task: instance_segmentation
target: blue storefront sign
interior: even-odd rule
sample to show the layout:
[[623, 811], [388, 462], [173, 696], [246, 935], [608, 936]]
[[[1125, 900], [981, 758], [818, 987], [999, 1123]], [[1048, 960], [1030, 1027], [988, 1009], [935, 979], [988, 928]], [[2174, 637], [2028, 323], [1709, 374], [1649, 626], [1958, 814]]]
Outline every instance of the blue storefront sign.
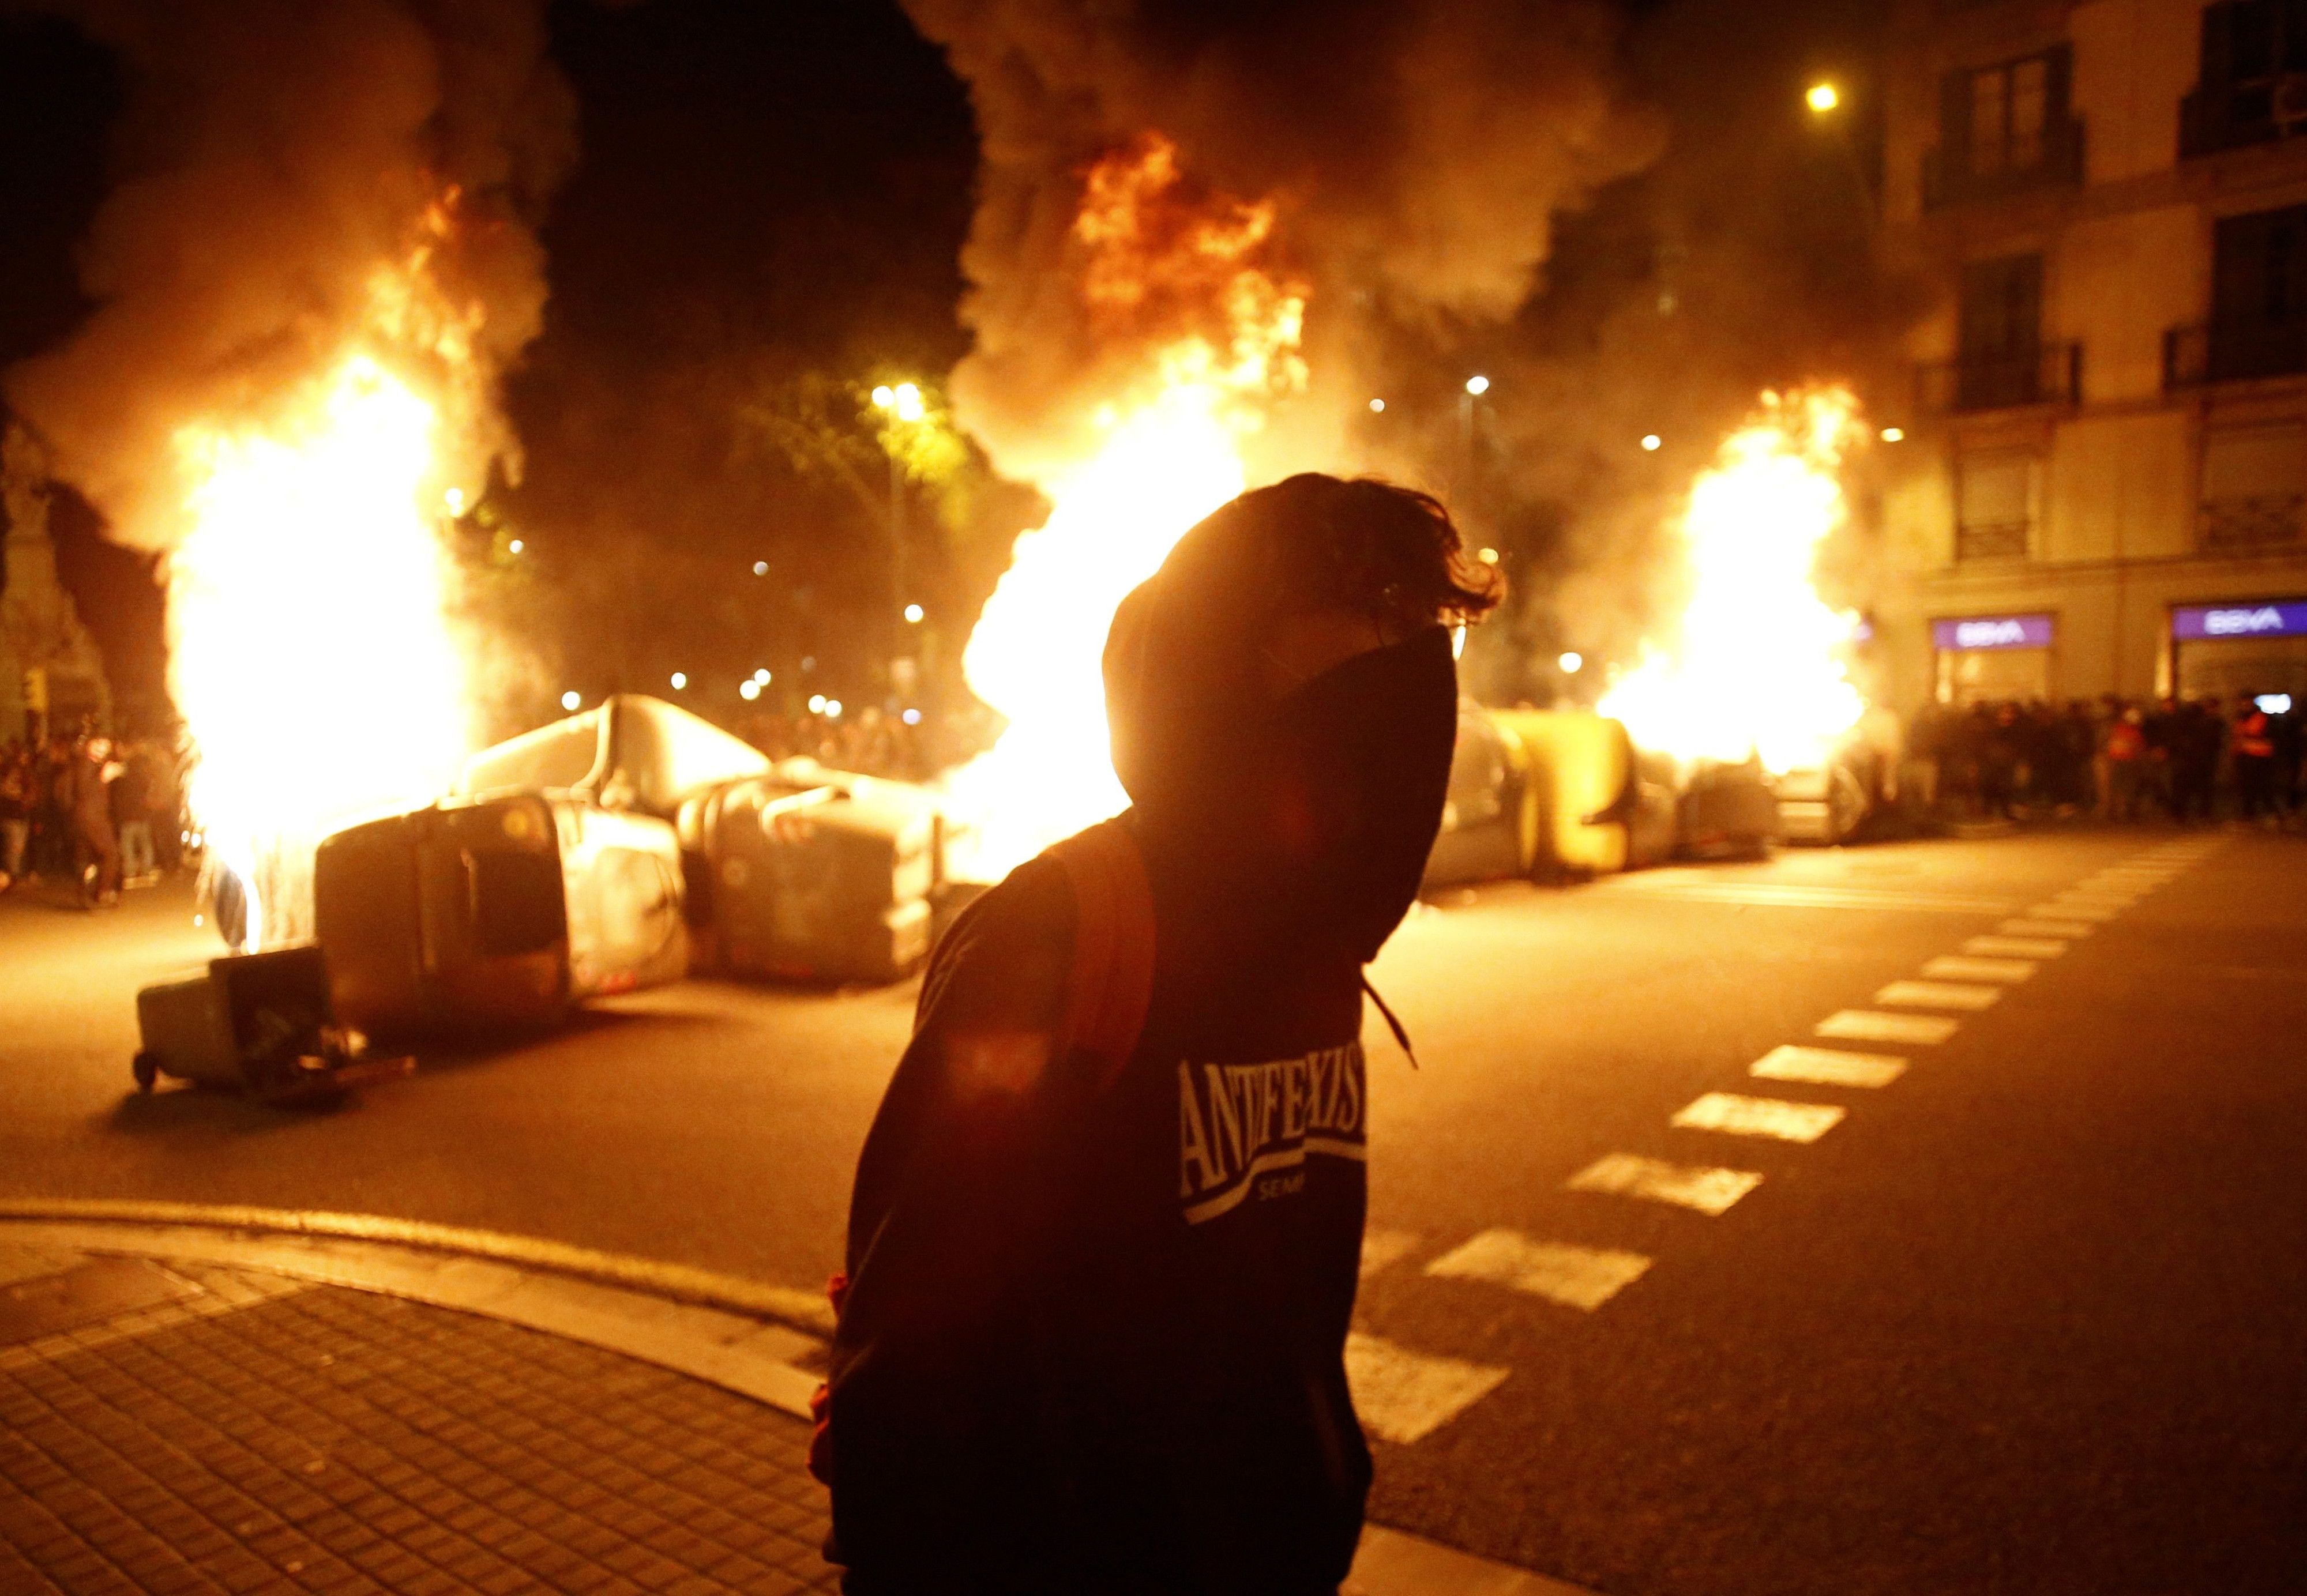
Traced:
[[2271, 636], [2307, 636], [2307, 600], [2209, 606], [2177, 607], [2172, 612], [2172, 637], [2181, 641]]
[[2050, 647], [2054, 640], [2054, 617], [2045, 613], [1941, 619], [1932, 624], [1935, 649], [1945, 652]]

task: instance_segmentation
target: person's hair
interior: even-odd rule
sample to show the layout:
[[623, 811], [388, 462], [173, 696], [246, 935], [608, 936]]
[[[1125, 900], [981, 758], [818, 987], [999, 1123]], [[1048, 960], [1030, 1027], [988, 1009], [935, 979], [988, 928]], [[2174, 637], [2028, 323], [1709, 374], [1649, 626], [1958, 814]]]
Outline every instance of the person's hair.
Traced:
[[1497, 568], [1469, 557], [1459, 530], [1443, 504], [1432, 495], [1374, 478], [1345, 479], [1308, 472], [1244, 496], [1243, 507], [1268, 520], [1281, 561], [1278, 576], [1284, 609], [1294, 611], [1339, 610], [1368, 615], [1404, 633], [1434, 623], [1463, 624], [1479, 620], [1504, 597], [1504, 581]]

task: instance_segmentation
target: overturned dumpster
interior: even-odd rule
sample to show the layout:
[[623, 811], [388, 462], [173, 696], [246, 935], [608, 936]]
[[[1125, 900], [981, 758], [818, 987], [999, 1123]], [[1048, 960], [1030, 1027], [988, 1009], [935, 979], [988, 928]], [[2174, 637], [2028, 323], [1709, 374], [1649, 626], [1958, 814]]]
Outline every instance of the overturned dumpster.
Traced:
[[373, 1032], [403, 1033], [551, 1025], [582, 999], [670, 982], [685, 973], [688, 954], [680, 853], [671, 825], [651, 816], [618, 813], [572, 794], [526, 792], [443, 803], [339, 832], [321, 844], [315, 862], [315, 929], [328, 962], [336, 1011], [346, 1023]]
[[907, 975], [926, 956], [931, 938], [932, 897], [943, 882], [944, 823], [933, 796], [920, 786], [828, 769], [803, 757], [780, 762], [770, 773], [716, 786], [682, 805], [678, 827], [690, 869], [691, 924], [697, 935], [696, 969], [721, 974], [819, 981], [888, 981]]

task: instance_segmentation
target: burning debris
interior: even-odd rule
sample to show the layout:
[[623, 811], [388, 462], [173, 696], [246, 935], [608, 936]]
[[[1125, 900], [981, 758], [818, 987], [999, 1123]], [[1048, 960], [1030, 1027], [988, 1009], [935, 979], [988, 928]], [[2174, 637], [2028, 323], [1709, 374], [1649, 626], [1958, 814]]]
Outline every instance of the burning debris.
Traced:
[[172, 687], [197, 761], [189, 793], [195, 823], [250, 899], [252, 946], [309, 935], [311, 851], [322, 834], [356, 815], [437, 796], [467, 748], [468, 654], [452, 636], [453, 590], [439, 526], [518, 458], [494, 399], [499, 376], [541, 325], [543, 260], [529, 225], [568, 158], [571, 117], [566, 90], [543, 59], [542, 8], [532, 0], [448, 5], [374, 0], [322, 7], [227, 0], [54, 6], [124, 56], [140, 87], [118, 156], [124, 175], [95, 219], [81, 275], [98, 311], [67, 346], [5, 373], [7, 399], [54, 449], [57, 471], [103, 509], [118, 541], [161, 552], [167, 589]]
[[1858, 617], [1827, 606], [1814, 585], [1813, 567], [1821, 544], [1844, 524], [1847, 510], [1839, 474], [1846, 452], [1861, 439], [1853, 396], [1842, 388], [1816, 388], [1764, 395], [1761, 412], [1723, 442], [1715, 465], [1697, 478], [1678, 525], [1689, 595], [1669, 646], [1645, 643], [1640, 662], [1599, 701], [1600, 713], [1624, 721], [1638, 744], [1683, 759], [1737, 764], [1754, 757], [1773, 775], [1826, 764], [1835, 742], [1857, 725], [1867, 706], [1848, 676], [1843, 654], [1855, 635]]
[[977, 343], [952, 380], [956, 414], [1005, 473], [1036, 483], [1055, 506], [1044, 527], [1027, 533], [970, 643], [965, 663], [972, 688], [1011, 720], [999, 747], [955, 778], [954, 794], [979, 823], [983, 847], [971, 871], [987, 877], [1123, 804], [1108, 762], [1098, 657], [1115, 606], [1193, 523], [1256, 479], [1298, 469], [1403, 469], [1353, 441], [1385, 351], [1407, 341], [1430, 346], [1515, 311], [1534, 285], [1556, 213], [1655, 156], [1659, 127], [1617, 100], [1607, 70], [1616, 22], [1603, 5], [1438, 0], [1421, 5], [1281, 4], [1244, 14], [1178, 4], [1119, 10], [1078, 0], [997, 6], [967, 0], [909, 0], [908, 10], [971, 86], [982, 134], [982, 203], [962, 263], [972, 286], [961, 312]]

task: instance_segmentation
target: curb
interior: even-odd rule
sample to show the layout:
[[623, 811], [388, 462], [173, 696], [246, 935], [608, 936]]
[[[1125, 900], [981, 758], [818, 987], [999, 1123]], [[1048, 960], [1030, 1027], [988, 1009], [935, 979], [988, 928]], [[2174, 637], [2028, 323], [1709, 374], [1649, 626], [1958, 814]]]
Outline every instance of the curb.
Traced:
[[0, 1240], [13, 1231], [39, 1247], [210, 1265], [390, 1295], [501, 1320], [595, 1346], [682, 1373], [807, 1420], [823, 1346], [819, 1339], [753, 1315], [584, 1280], [540, 1273], [494, 1259], [343, 1236], [281, 1233], [251, 1238], [247, 1227], [212, 1221], [171, 1224], [143, 1220], [32, 1217], [0, 1213]]
[[502, 1233], [357, 1214], [240, 1206], [123, 1199], [0, 1199], [0, 1220], [113, 1223], [148, 1225], [176, 1225], [370, 1242], [478, 1258], [773, 1321], [813, 1336], [828, 1337], [835, 1328], [830, 1305], [820, 1293], [776, 1286], [687, 1266], [664, 1263]]

